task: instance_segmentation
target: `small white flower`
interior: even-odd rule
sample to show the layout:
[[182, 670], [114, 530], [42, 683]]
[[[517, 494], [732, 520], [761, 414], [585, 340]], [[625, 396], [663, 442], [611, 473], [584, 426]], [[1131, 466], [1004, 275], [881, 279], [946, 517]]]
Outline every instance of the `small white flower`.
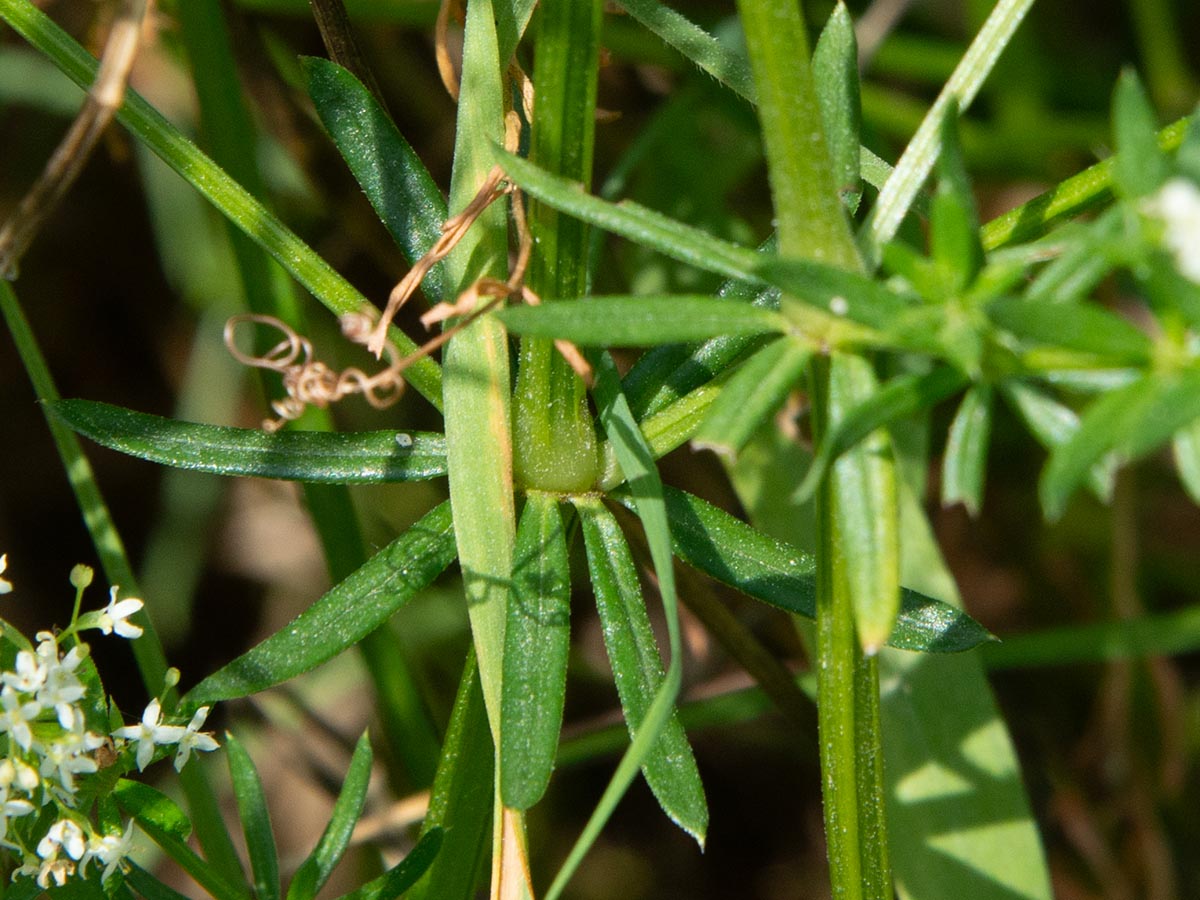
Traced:
[[4, 684], [9, 686], [19, 693], [32, 694], [40, 690], [45, 682], [47, 671], [38, 655], [29, 651], [20, 651], [16, 657], [13, 671], [5, 671], [0, 677]]
[[178, 749], [174, 762], [174, 768], [179, 772], [187, 762], [193, 749], [197, 751], [209, 752], [218, 748], [218, 743], [210, 734], [199, 730], [204, 723], [210, 708], [206, 706], [198, 709], [195, 713], [178, 742]]
[[144, 605], [142, 600], [133, 598], [117, 601], [118, 586], [113, 586], [110, 590], [110, 602], [106, 608], [100, 612], [99, 621], [99, 627], [103, 634], [109, 635], [115, 631], [117, 635], [131, 639], [140, 637], [143, 632], [141, 627], [128, 621], [129, 617], [142, 609]]
[[41, 632], [38, 636], [40, 641], [37, 652], [45, 670], [44, 684], [37, 692], [37, 701], [45, 708], [55, 708], [61, 726], [68, 731], [73, 730], [80, 714], [75, 705], [86, 693], [85, 688], [76, 676], [75, 671], [88, 653], [83, 645], [76, 644], [65, 656], [60, 658], [56, 640], [49, 632]]
[[36, 852], [39, 857], [44, 860], [49, 860], [58, 854], [59, 849], [65, 850], [68, 856], [73, 860], [79, 860], [83, 855], [86, 849], [86, 841], [82, 830], [77, 823], [69, 819], [60, 819], [50, 826], [46, 834], [38, 844]]
[[29, 801], [21, 799], [9, 799], [8, 795], [9, 785], [2, 785], [0, 789], [0, 841], [7, 836], [8, 818], [26, 815], [33, 812], [35, 808]]
[[1200, 188], [1189, 180], [1177, 177], [1170, 180], [1155, 194], [1146, 201], [1144, 208], [1147, 213], [1161, 220], [1165, 226], [1163, 237], [1166, 247], [1173, 255], [1180, 273], [1193, 282], [1200, 283]]
[[7, 732], [23, 750], [29, 751], [33, 740], [30, 724], [40, 714], [42, 707], [36, 702], [22, 702], [18, 692], [9, 685], [5, 685], [0, 694], [0, 733]]
[[49, 859], [44, 860], [39, 868], [36, 880], [38, 885], [45, 890], [49, 889], [51, 879], [59, 887], [64, 887], [68, 878], [74, 874], [76, 867], [75, 863], [68, 859], [61, 859], [56, 856]]
[[[8, 593], [12, 591], [13, 587], [12, 583], [6, 579], [0, 578], [0, 595]], [[7, 564], [7, 554], [0, 554], [0, 575], [6, 570]]]
[[178, 743], [187, 731], [182, 726], [161, 725], [162, 716], [160, 703], [156, 697], [148, 704], [139, 725], [122, 727], [113, 732], [112, 737], [136, 741], [138, 745], [136, 759], [139, 771], [143, 771], [153, 758], [155, 746]]
[[123, 834], [94, 835], [88, 842], [87, 850], [79, 865], [80, 873], [86, 875], [86, 865], [94, 859], [105, 866], [101, 879], [103, 884], [123, 863], [131, 851], [134, 828], [134, 824], [131, 820]]
[[98, 771], [98, 763], [88, 754], [103, 744], [103, 738], [91, 733], [73, 729], [60, 738], [46, 745], [39, 745], [37, 749], [43, 758], [38, 772], [45, 778], [55, 777], [60, 787], [54, 791], [72, 806], [75, 791], [74, 776], [80, 774], [90, 774]]

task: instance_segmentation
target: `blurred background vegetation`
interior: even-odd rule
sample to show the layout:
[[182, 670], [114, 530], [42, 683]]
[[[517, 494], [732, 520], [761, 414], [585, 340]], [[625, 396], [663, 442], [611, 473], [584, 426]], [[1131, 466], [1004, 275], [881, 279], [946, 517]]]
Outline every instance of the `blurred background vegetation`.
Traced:
[[[191, 189], [115, 127], [21, 264], [20, 294], [63, 393], [197, 421], [254, 426], [265, 410], [263, 396], [221, 347], [221, 324], [240, 304], [225, 226]], [[1014, 735], [1061, 898], [1200, 897], [1200, 780], [1200, 669], [1194, 652], [1171, 658], [995, 670], [991, 679]], [[1059, 525], [1043, 526], [1034, 488], [1043, 456], [1023, 430], [1000, 418], [983, 514], [973, 522], [961, 508], [928, 510], [971, 614], [1001, 636], [1190, 608], [1200, 588], [1200, 517], [1164, 460], [1152, 459], [1122, 474], [1111, 509], [1082, 494]], [[289, 620], [329, 584], [319, 548], [292, 484], [232, 481], [166, 469], [89, 446], [90, 457], [141, 577], [148, 606], [188, 686]], [[1165, 124], [1195, 107], [1200, 64], [1200, 5], [1181, 0], [1040, 0], [962, 127], [963, 143], [986, 220], [1108, 154], [1110, 94], [1121, 66], [1139, 68]], [[708, 850], [703, 855], [659, 813], [645, 785], [636, 784], [574, 886], [576, 897], [822, 897], [827, 891], [814, 734], [770, 713], [691, 732], [713, 812]], [[753, 111], [625, 16], [607, 15], [599, 103], [615, 115], [598, 126], [595, 185], [741, 242], [755, 245], [770, 232], [769, 200]], [[402, 260], [316, 120], [299, 81], [298, 54], [325, 55], [304, 0], [240, 0], [226, 5], [270, 201], [296, 231], [368, 296], [381, 301], [404, 270]], [[0, 545], [21, 594], [3, 612], [29, 632], [69, 618], [69, 568], [95, 558], [44, 423], [7, 333], [0, 336]], [[221, 710], [225, 722], [262, 735], [252, 747], [274, 792], [272, 807], [298, 854], [312, 839], [303, 826], [344, 771], [343, 748], [370, 716], [369, 688], [353, 657], [346, 657], [287, 691]], [[984, 0], [915, 0], [887, 35], [865, 27], [904, 2], [850, 3], [865, 25], [864, 143], [893, 161], [990, 7]], [[439, 183], [448, 183], [455, 108], [436, 76], [432, 37], [436, 3], [403, 0], [347, 2], [389, 109]], [[80, 101], [80, 92], [0, 25], [0, 215], [6, 215], [41, 168]], [[396, 625], [419, 666], [436, 721], [445, 721], [469, 636], [454, 573], [397, 616]], [[198, 133], [196, 104], [169, 2], [155, 8], [131, 84], [188, 133]], [[563, 766], [529, 824], [544, 866], [562, 857], [604, 785], [612, 756]], [[592, 607], [580, 603], [567, 701], [567, 737], [619, 720]], [[597, 274], [597, 290], [705, 290], [714, 279], [638, 248], [608, 239]], [[355, 488], [354, 495], [369, 546], [378, 548], [442, 498], [443, 483]], [[747, 687], [747, 678], [691, 622], [686, 693], [692, 699]], [[732, 510], [738, 509], [716, 457], [683, 448], [664, 460], [664, 478]], [[435, 410], [411, 392], [398, 407], [381, 413], [351, 399], [332, 413], [341, 429], [442, 428]], [[787, 622], [716, 587], [684, 584], [684, 590], [716, 590], [780, 656], [802, 664]], [[94, 50], [103, 42], [104, 5], [64, 0], [39, 5]], [[95, 650], [111, 690], [126, 712], [145, 702], [124, 650], [99, 643]], [[686, 15], [728, 40], [737, 40], [732, 1], [688, 0]], [[322, 356], [353, 362], [329, 316], [313, 306], [310, 335]], [[417, 303], [401, 327], [420, 340]], [[1122, 284], [1105, 285], [1107, 301], [1120, 307]], [[814, 23], [823, 21], [830, 4], [810, 3]]]

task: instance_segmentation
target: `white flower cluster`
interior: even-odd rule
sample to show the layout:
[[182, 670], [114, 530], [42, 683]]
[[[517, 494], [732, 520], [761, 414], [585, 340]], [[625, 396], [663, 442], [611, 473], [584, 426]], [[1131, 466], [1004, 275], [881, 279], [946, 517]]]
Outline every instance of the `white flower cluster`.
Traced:
[[[140, 599], [118, 599], [118, 587], [112, 587], [107, 607], [78, 616], [78, 600], [93, 578], [90, 568], [78, 566], [70, 577], [78, 592], [75, 620], [63, 633], [39, 632], [36, 647], [11, 628], [4, 633], [5, 643], [18, 649], [8, 668], [0, 668], [0, 846], [21, 854], [22, 864], [13, 877], [32, 876], [40, 887], [63, 886], [71, 876], [85, 877], [92, 861], [102, 866], [102, 882], [120, 868], [129, 851], [133, 833], [132, 822], [121, 834], [97, 830], [80, 804], [80, 780], [121, 759], [117, 754], [131, 743], [136, 744], [135, 759], [139, 772], [152, 761], [157, 746], [176, 745], [175, 768], [180, 770], [194, 751], [212, 751], [218, 746], [212, 736], [201, 731], [209, 707], [200, 708], [186, 725], [163, 724], [160, 700], [151, 700], [138, 725], [119, 728], [106, 737], [87, 728], [85, 709], [107, 709], [106, 697], [89, 695], [90, 685], [98, 692], [100, 682], [85, 677], [80, 667], [88, 655], [88, 645], [77, 640], [78, 631], [93, 629], [127, 638], [139, 638], [143, 629], [128, 620], [144, 606]], [[10, 593], [12, 584], [0, 578], [0, 593]], [[0, 574], [8, 559], [0, 555]], [[103, 764], [97, 756], [104, 747]], [[71, 643], [65, 653], [59, 645]]]
[[1200, 283], [1200, 187], [1185, 178], [1177, 177], [1171, 179], [1146, 201], [1145, 210], [1148, 214], [1162, 221], [1164, 226], [1163, 239], [1165, 246], [1173, 256], [1180, 273], [1193, 282]]

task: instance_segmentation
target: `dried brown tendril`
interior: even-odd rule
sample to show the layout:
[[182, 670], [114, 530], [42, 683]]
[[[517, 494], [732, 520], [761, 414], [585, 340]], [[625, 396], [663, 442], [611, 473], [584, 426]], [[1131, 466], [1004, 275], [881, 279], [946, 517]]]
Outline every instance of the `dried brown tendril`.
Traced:
[[[402, 372], [420, 353], [403, 359], [394, 345], [389, 342], [385, 344], [389, 365], [371, 376], [355, 366], [337, 372], [314, 357], [312, 343], [274, 315], [242, 314], [229, 318], [224, 329], [224, 341], [231, 355], [244, 365], [274, 371], [281, 374], [286, 397], [272, 401], [271, 406], [279, 418], [263, 420], [262, 427], [266, 432], [276, 432], [287, 422], [299, 418], [309, 405], [325, 408], [349, 395], [361, 394], [373, 408], [382, 409], [396, 402], [404, 390]], [[238, 328], [244, 325], [259, 325], [275, 329], [283, 335], [282, 340], [260, 355], [246, 353], [238, 347], [236, 337]], [[353, 313], [341, 316], [340, 321], [343, 335], [353, 342], [365, 346], [371, 335], [373, 322], [369, 315]]]

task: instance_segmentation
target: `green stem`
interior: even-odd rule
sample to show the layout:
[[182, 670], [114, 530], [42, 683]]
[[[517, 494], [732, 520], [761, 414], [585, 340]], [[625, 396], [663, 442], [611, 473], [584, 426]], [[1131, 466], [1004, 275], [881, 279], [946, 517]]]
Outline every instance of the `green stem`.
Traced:
[[[591, 186], [598, 62], [602, 3], [592, 1], [544, 5], [537, 42], [535, 78], [536, 101], [531, 134], [531, 159], [548, 171]], [[574, 492], [590, 489], [596, 477], [598, 464], [595, 432], [585, 400], [585, 386], [548, 339], [522, 339], [514, 411], [514, 466], [517, 478], [529, 487], [550, 491]], [[529, 268], [527, 284], [542, 299], [583, 297], [587, 289], [587, 228], [582, 222], [541, 203], [530, 204], [529, 221], [537, 249]]]

